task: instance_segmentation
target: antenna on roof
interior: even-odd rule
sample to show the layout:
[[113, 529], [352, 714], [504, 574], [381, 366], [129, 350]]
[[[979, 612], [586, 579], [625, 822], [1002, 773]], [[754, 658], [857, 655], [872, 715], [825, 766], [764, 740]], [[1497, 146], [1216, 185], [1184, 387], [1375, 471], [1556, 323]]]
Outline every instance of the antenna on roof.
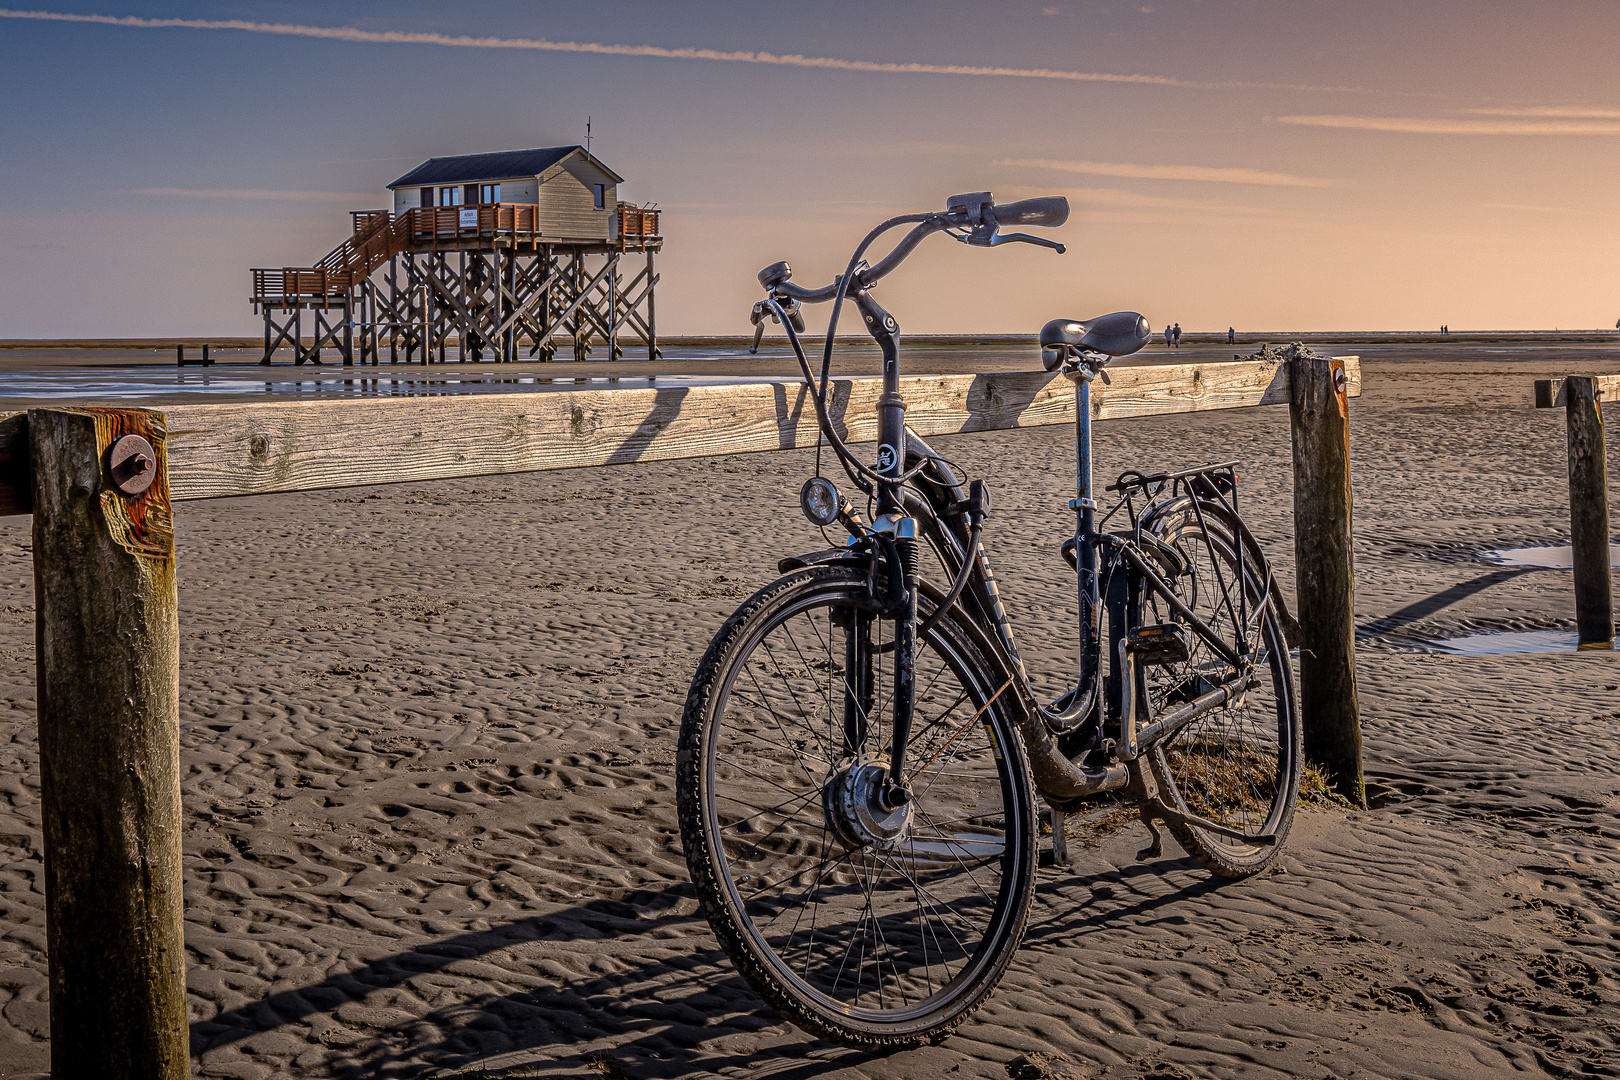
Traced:
[[590, 145], [592, 136], [591, 131], [591, 118], [588, 114], [587, 121], [587, 129], [586, 146], [587, 156], [590, 157]]

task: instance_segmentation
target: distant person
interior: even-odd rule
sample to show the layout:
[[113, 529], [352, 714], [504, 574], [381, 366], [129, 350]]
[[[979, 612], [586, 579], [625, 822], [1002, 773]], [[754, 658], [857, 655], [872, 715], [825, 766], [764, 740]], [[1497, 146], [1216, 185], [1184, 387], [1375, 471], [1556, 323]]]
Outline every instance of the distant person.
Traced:
[[1172, 346], [1172, 326], [1168, 323], [1164, 329], [1164, 338], [1167, 349]]
[[1174, 324], [1173, 330], [1174, 346], [1175, 348], [1179, 349], [1180, 342], [1182, 334], [1182, 330], [1178, 322]]
[[[1228, 336], [1228, 344], [1235, 344], [1235, 327], [1229, 327]], [[1620, 327], [1620, 323], [1617, 323], [1617, 327]]]

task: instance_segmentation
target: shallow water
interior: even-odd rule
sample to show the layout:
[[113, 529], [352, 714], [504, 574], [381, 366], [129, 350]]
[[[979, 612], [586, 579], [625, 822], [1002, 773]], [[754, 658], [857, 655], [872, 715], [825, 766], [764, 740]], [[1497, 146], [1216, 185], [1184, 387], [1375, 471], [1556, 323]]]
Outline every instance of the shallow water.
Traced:
[[148, 368], [103, 368], [65, 376], [60, 372], [0, 374], [0, 397], [39, 399], [133, 399], [196, 394], [261, 395], [277, 397], [428, 397], [499, 393], [648, 388], [796, 381], [766, 376], [669, 376], [635, 377], [504, 376], [486, 372], [408, 374], [409, 370], [361, 374], [358, 368], [279, 370], [256, 366], [234, 369], [219, 366], [202, 371], [165, 371]]
[[[590, 377], [568, 375], [575, 362], [564, 358], [541, 364], [525, 359], [517, 365], [477, 362], [425, 365], [388, 363], [346, 366], [330, 353], [321, 364], [296, 365], [281, 355], [273, 365], [260, 366], [257, 350], [216, 351], [213, 367], [175, 367], [149, 353], [121, 349], [114, 354], [130, 363], [44, 364], [30, 368], [23, 356], [14, 371], [0, 365], [0, 399], [43, 401], [75, 399], [85, 401], [217, 396], [252, 397], [427, 397], [753, 383], [798, 382], [783, 365], [793, 360], [789, 349], [768, 343], [753, 355], [743, 348], [667, 346], [659, 363], [673, 373], [706, 363], [736, 364], [737, 374], [679, 375], [647, 374], [644, 365], [636, 377], [602, 375], [602, 359], [588, 359]], [[1009, 345], [926, 345], [905, 350], [902, 368], [909, 375], [959, 367], [966, 358], [994, 367], [1039, 367], [1039, 351], [1023, 342]], [[846, 361], [853, 357], [873, 377], [881, 373], [881, 355], [870, 346], [840, 344], [838, 355]], [[622, 360], [645, 364], [645, 358], [628, 348]]]
[[[1510, 549], [1500, 549], [1488, 552], [1484, 556], [1487, 561], [1506, 566], [1554, 569], [1573, 569], [1572, 547], [1565, 546], [1533, 547]], [[1620, 566], [1620, 545], [1610, 545], [1610, 566]]]
[[1572, 653], [1579, 651], [1613, 651], [1612, 644], [1579, 648], [1575, 631], [1538, 630], [1534, 631], [1516, 631], [1488, 632], [1422, 643], [1419, 647], [1421, 651], [1440, 654], [1473, 656]]

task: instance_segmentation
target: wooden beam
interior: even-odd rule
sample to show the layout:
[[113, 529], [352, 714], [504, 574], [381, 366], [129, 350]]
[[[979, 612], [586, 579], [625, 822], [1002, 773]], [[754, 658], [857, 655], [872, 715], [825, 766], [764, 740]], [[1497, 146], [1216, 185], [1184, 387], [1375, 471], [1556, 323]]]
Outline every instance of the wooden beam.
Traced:
[[[1565, 390], [1566, 378], [1535, 380], [1535, 407], [1540, 408], [1563, 408], [1567, 405]], [[1590, 377], [1594, 385], [1597, 400], [1601, 402], [1620, 399], [1620, 375], [1601, 375]]]
[[[813, 446], [819, 438], [809, 392], [798, 382], [751, 383], [431, 398], [299, 400], [168, 406], [168, 458], [173, 499], [185, 500], [698, 457]], [[902, 378], [909, 427], [923, 436], [1060, 424], [1074, 421], [1074, 395], [1068, 381], [1047, 372], [914, 377]], [[1146, 365], [1110, 370], [1110, 384], [1093, 384], [1094, 418], [1105, 420], [1289, 402], [1288, 365], [1270, 360], [1204, 364]], [[875, 439], [880, 378], [834, 380], [828, 406], [842, 437], [858, 443]], [[20, 461], [12, 448], [24, 429], [20, 421], [0, 416], [0, 513], [26, 513], [27, 497], [6, 474], [6, 461]], [[1360, 393], [1359, 361], [1344, 357], [1348, 394]]]

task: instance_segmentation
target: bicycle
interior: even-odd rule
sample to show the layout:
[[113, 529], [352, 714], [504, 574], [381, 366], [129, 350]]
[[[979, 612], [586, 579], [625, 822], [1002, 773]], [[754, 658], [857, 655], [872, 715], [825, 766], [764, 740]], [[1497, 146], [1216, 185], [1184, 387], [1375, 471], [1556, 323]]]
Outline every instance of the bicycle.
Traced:
[[[907, 1047], [948, 1037], [992, 992], [1023, 938], [1038, 860], [1037, 793], [1052, 807], [1054, 862], [1066, 862], [1064, 816], [1104, 797], [1133, 799], [1153, 841], [1141, 858], [1162, 854], [1161, 821], [1189, 855], [1218, 876], [1244, 877], [1270, 868], [1288, 835], [1298, 795], [1302, 755], [1285, 627], [1291, 624], [1266, 558], [1238, 513], [1235, 461], [1176, 472], [1127, 471], [1105, 490], [1119, 497], [1105, 514], [1093, 494], [1091, 385], [1112, 359], [1137, 351], [1151, 334], [1136, 312], [1049, 322], [1040, 333], [1044, 366], [1075, 383], [1077, 452], [1076, 530], [1058, 549], [1077, 577], [1078, 655], [1072, 688], [1050, 703], [1035, 694], [982, 543], [991, 497], [904, 426], [896, 320], [872, 298], [872, 288], [935, 232], [984, 248], [1024, 241], [1063, 251], [1062, 245], [1001, 226], [1058, 227], [1068, 218], [1067, 200], [1049, 197], [996, 206], [989, 192], [951, 197], [944, 212], [903, 215], [880, 224], [859, 245], [842, 276], [818, 290], [794, 285], [786, 262], [760, 271], [766, 297], [753, 309], [756, 348], [767, 319], [783, 325], [819, 418], [818, 469], [801, 491], [801, 506], [814, 525], [846, 529], [846, 544], [781, 560], [782, 577], [753, 595], [720, 628], [700, 663], [687, 696], [676, 761], [679, 816], [689, 871], [712, 928], [738, 970], [785, 1019], [826, 1040], [867, 1049]], [[869, 467], [844, 443], [827, 410], [830, 365], [839, 311], [850, 298], [883, 353], [877, 462]], [[802, 303], [833, 303], [819, 376], [804, 353]], [[869, 523], [819, 470], [825, 447], [869, 500]], [[875, 265], [862, 258], [879, 236], [904, 223], [914, 227]]]

